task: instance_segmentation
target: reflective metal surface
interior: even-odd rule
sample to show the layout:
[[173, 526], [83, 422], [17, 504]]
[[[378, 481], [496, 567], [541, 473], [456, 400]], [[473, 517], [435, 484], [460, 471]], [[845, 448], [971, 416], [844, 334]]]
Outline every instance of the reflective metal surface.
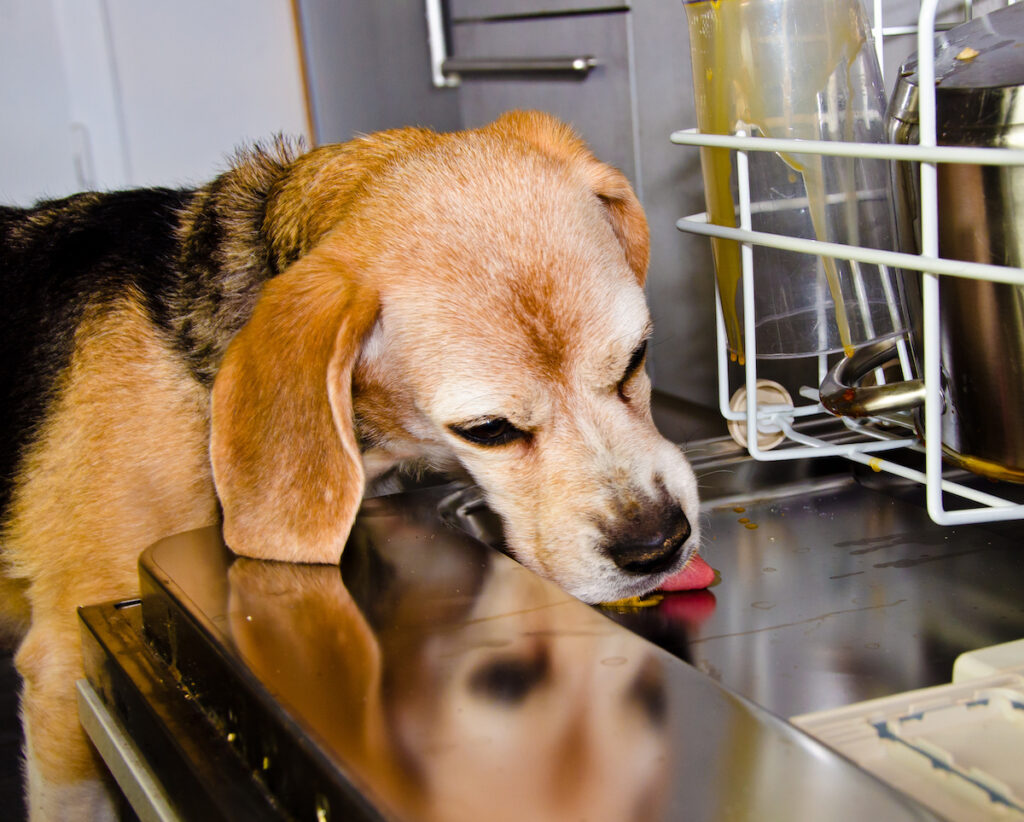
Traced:
[[[84, 665], [88, 688], [97, 699], [85, 700], [80, 682], [79, 714], [86, 732], [139, 820], [200, 820], [204, 822], [277, 822], [289, 818], [273, 802], [231, 748], [225, 737], [205, 719], [196, 701], [180, 686], [180, 675], [151, 649], [143, 638], [140, 601], [135, 600], [86, 606], [79, 610]], [[132, 819], [126, 808], [117, 817]]]
[[[695, 443], [693, 459], [704, 501], [702, 517], [703, 555], [721, 578], [710, 590], [667, 595], [646, 608], [603, 608], [614, 620], [688, 661], [727, 687], [782, 716], [792, 716], [950, 681], [954, 659], [963, 652], [1024, 637], [1024, 533], [1019, 524], [949, 528], [933, 524], [924, 508], [921, 487], [866, 470], [856, 479], [847, 461], [825, 459], [768, 463], [754, 461], [730, 441]], [[471, 488], [446, 503], [445, 516], [492, 545], [501, 544], [500, 524]]]
[[[400, 820], [593, 820], [866, 819], [927, 819], [928, 813], [798, 731], [457, 529], [438, 524], [437, 507], [452, 488], [367, 500], [339, 571], [331, 567], [295, 566], [232, 558], [214, 530], [194, 532], [157, 543], [142, 559], [143, 613], [147, 634], [249, 768], [297, 818], [330, 818], [331, 799], [347, 792], [362, 797], [367, 815]], [[734, 563], [724, 570], [721, 593], [667, 598], [658, 607], [680, 643], [697, 651], [716, 648], [716, 634], [748, 632], [750, 612], [735, 611], [728, 591], [739, 596], [741, 578], [764, 574], [768, 560], [789, 571], [781, 559], [767, 559], [740, 538]], [[816, 600], [799, 631], [812, 633], [829, 619]], [[786, 536], [772, 528], [764, 511], [758, 535]], [[723, 541], [727, 535], [713, 513], [711, 527]], [[446, 506], [461, 516], [474, 506], [457, 503]], [[895, 607], [881, 591], [878, 610]], [[745, 661], [753, 671], [765, 661], [753, 656]]]
[[[721, 575], [721, 583], [712, 589], [715, 609], [698, 621], [690, 621], [684, 651], [692, 663], [729, 687], [785, 717], [950, 681], [954, 659], [962, 652], [1024, 637], [1024, 561], [1019, 524], [1002, 535], [978, 526], [951, 528], [934, 525], [921, 505], [896, 497], [888, 489], [870, 490], [845, 474], [778, 489], [767, 495], [756, 492], [709, 500], [706, 507], [704, 556]], [[679, 607], [667, 598], [655, 611]], [[917, 487], [906, 489], [911, 498], [921, 494]], [[653, 629], [633, 625], [643, 634]], [[665, 621], [654, 613], [642, 616]]]
[[860, 381], [875, 369], [899, 359], [896, 344], [883, 340], [870, 343], [861, 347], [853, 354], [840, 360], [828, 372], [819, 389], [820, 400], [823, 406], [834, 414], [857, 418], [878, 415], [920, 407], [925, 401], [925, 388], [922, 380], [911, 380], [885, 383], [868, 386], [859, 386]]

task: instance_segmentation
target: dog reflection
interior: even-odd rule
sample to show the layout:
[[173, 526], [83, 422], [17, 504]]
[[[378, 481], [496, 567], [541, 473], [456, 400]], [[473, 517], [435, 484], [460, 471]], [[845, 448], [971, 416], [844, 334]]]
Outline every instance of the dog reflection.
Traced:
[[361, 778], [399, 814], [434, 820], [622, 820], [658, 818], [667, 787], [666, 701], [661, 667], [642, 642], [512, 563], [494, 563], [483, 577], [467, 573], [465, 598], [431, 597], [420, 581], [414, 588], [397, 579], [383, 598], [360, 610], [335, 569], [236, 560], [230, 571], [231, 631], [242, 656], [284, 705], [311, 724], [336, 757], [351, 764]]

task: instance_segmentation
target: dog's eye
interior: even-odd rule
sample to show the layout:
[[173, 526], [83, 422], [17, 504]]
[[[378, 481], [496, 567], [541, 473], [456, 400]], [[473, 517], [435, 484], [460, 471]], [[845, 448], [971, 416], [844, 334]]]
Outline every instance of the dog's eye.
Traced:
[[660, 669], [651, 664], [654, 660], [650, 660], [640, 672], [630, 688], [629, 695], [647, 716], [652, 723], [659, 727], [663, 727], [664, 722], [667, 711], [667, 698], [665, 684], [662, 677]]
[[506, 444], [514, 440], [525, 438], [527, 433], [517, 428], [505, 418], [495, 418], [483, 422], [466, 426], [453, 425], [449, 427], [455, 434], [472, 443], [487, 446], [497, 446]]
[[633, 352], [628, 363], [624, 374], [617, 387], [620, 396], [626, 400], [625, 386], [641, 368], [645, 359], [647, 347], [647, 340], [645, 339]]
[[501, 658], [489, 661], [474, 671], [470, 676], [468, 684], [471, 692], [490, 701], [512, 707], [524, 701], [547, 678], [549, 667], [547, 657], [542, 654], [532, 654], [525, 657]]

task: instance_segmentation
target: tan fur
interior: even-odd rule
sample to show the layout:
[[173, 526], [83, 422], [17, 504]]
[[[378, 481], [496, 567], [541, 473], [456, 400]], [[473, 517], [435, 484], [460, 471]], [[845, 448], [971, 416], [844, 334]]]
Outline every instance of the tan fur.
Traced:
[[225, 514], [225, 539], [251, 557], [304, 562], [337, 563], [363, 495], [364, 473], [353, 424], [351, 374], [363, 340], [377, 316], [376, 298], [345, 277], [346, 264], [327, 250], [319, 247], [267, 285], [251, 320], [233, 341], [214, 386], [211, 455], [215, 480]]
[[31, 797], [36, 817], [47, 819], [47, 786], [95, 776], [95, 765], [78, 722], [72, 685], [82, 674], [76, 607], [129, 595], [137, 586], [136, 561], [139, 550], [164, 535], [216, 522], [216, 512], [206, 453], [206, 396], [172, 359], [137, 305], [125, 303], [86, 321], [79, 330], [77, 351], [64, 379], [57, 407], [28, 461], [29, 482], [18, 488], [3, 549], [16, 574], [31, 581], [26, 592], [34, 619], [15, 659], [25, 682], [22, 705], [40, 795]]
[[[292, 157], [284, 150], [259, 155], [199, 192], [179, 227], [184, 243], [209, 205], [225, 236], [216, 299], [192, 305], [178, 319], [194, 331], [203, 355], [186, 364], [131, 298], [90, 312], [78, 330], [75, 351], [45, 424], [23, 466], [6, 535], [5, 556], [12, 574], [27, 580], [33, 622], [16, 660], [26, 682], [23, 709], [33, 762], [33, 808], [53, 805], [51, 787], [91, 776], [95, 766], [75, 716], [72, 683], [82, 673], [74, 607], [132, 594], [138, 553], [160, 537], [215, 522], [220, 499], [226, 541], [236, 554], [263, 559], [336, 564], [342, 552], [369, 474], [406, 459], [466, 471], [478, 482], [504, 523], [515, 557], [589, 602], [648, 591], [669, 573], [627, 574], [608, 555], [609, 534], [627, 531], [655, 507], [685, 511], [694, 528], [678, 563], [687, 560], [697, 545], [695, 480], [685, 458], [652, 427], [647, 375], [623, 372], [650, 330], [642, 288], [648, 261], [648, 229], [640, 205], [622, 174], [598, 162], [567, 127], [541, 114], [512, 114], [480, 130], [442, 135], [417, 129], [388, 132]], [[497, 448], [468, 443], [458, 428], [503, 418], [528, 435]], [[282, 272], [259, 288], [245, 270], [268, 265]], [[195, 380], [216, 373], [211, 393]]]

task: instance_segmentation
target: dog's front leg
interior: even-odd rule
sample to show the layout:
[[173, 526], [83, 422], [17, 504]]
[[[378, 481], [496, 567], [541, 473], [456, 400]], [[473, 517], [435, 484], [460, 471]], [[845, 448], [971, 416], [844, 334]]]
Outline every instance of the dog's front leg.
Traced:
[[46, 822], [76, 819], [93, 821], [117, 819], [117, 813], [105, 772], [79, 724], [74, 684], [83, 674], [77, 620], [73, 614], [35, 623], [29, 631], [16, 657], [16, 663], [24, 681], [21, 705], [22, 723], [25, 736], [25, 770], [27, 801], [31, 819]]
[[25, 730], [30, 811], [32, 820], [103, 819], [114, 811], [103, 790], [103, 772], [78, 722], [74, 683], [83, 675], [77, 607], [130, 597], [138, 588], [136, 564], [141, 551], [162, 537], [217, 522], [217, 511], [208, 462], [207, 394], [170, 356], [140, 308], [127, 305], [91, 320], [81, 331], [79, 348], [62, 378], [62, 392], [51, 404], [47, 420], [25, 458], [4, 531], [4, 552], [13, 574], [29, 583], [25, 592], [32, 622], [15, 662], [24, 681], [22, 716]]

